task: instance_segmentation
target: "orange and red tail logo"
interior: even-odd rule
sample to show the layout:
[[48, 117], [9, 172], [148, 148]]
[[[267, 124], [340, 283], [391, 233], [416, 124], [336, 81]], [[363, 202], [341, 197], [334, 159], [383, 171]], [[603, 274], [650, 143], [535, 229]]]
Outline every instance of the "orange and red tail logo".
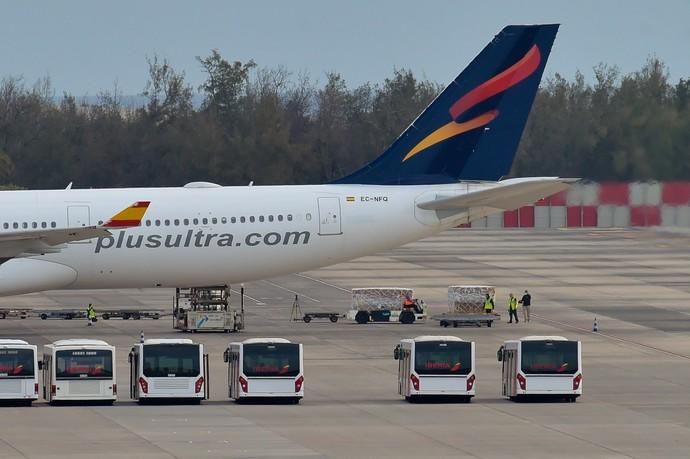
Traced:
[[424, 150], [440, 142], [463, 133], [486, 125], [496, 118], [499, 114], [498, 110], [490, 110], [472, 119], [462, 122], [455, 121], [463, 113], [489, 98], [507, 90], [530, 76], [540, 65], [541, 55], [538, 45], [534, 45], [520, 60], [505, 70], [465, 94], [452, 105], [449, 110], [452, 120], [427, 136], [414, 146], [405, 156], [402, 163]]
[[102, 226], [105, 228], [123, 228], [140, 226], [142, 220], [150, 204], [150, 201], [138, 201], [121, 211], [115, 215]]

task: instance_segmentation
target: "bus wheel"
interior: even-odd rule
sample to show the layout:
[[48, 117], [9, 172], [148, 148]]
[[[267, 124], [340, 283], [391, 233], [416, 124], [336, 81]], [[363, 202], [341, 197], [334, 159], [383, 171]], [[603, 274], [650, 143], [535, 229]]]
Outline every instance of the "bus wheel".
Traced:
[[359, 324], [365, 324], [369, 322], [370, 316], [369, 318], [369, 313], [366, 311], [358, 311], [355, 316], [355, 321]]
[[300, 399], [299, 397], [295, 397], [291, 400], [292, 404], [296, 404], [295, 405], [300, 403]]

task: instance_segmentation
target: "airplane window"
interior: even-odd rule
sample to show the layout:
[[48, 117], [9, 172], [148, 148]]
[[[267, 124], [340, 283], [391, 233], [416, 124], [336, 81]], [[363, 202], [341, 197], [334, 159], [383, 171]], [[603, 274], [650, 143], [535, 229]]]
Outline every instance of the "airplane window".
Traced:
[[[145, 224], [147, 225], [145, 226], [151, 226], [151, 220], [146, 220]], [[99, 225], [101, 224], [99, 221]]]
[[283, 217], [282, 215], [278, 215], [277, 217], [279, 222], [282, 222], [283, 221]]
[[254, 216], [250, 216], [249, 219], [251, 223], [254, 223], [255, 222], [255, 218]]
[[8, 223], [4, 223], [3, 226], [4, 229], [9, 229], [9, 225]]
[[204, 225], [207, 225], [208, 224], [208, 220], [207, 218], [203, 218], [202, 221]]
[[226, 224], [227, 222], [227, 218], [225, 217], [221, 217], [221, 222], [222, 224]]
[[242, 216], [241, 218], [240, 216], [240, 221], [241, 223], [245, 223], [246, 220], [244, 216]]
[[56, 223], [57, 222], [53, 221], [51, 223], [51, 228], [56, 228]]
[[264, 216], [259, 216], [259, 220], [260, 222], [264, 222]]
[[28, 224], [25, 222], [22, 223], [22, 228], [26, 229], [28, 228]]
[[193, 219], [193, 224], [196, 225], [200, 224], [199, 223], [199, 220], [196, 218]]
[[178, 219], [174, 219], [174, 224], [175, 226], [179, 226], [180, 222], [180, 220]]
[[217, 218], [215, 217], [213, 217], [211, 221], [212, 221], [213, 224], [217, 224], [218, 222]]
[[[46, 228], [47, 227], [47, 223], [45, 222], [41, 222], [41, 226], [42, 228]], [[7, 225], [6, 223], [5, 225]]]
[[155, 226], [159, 226], [161, 225], [161, 221], [158, 219], [156, 219], [155, 222]]
[[13, 228], [16, 229], [18, 228], [18, 223], [16, 222], [13, 223]]
[[34, 228], [34, 229], [38, 227], [38, 224], [36, 222], [32, 222], [32, 228]]
[[287, 215], [287, 220], [290, 221], [294, 220], [293, 219], [293, 216], [290, 214]]
[[231, 217], [231, 223], [235, 224], [237, 220], [236, 221], [236, 217]]
[[166, 226], [170, 226], [170, 221], [169, 219], [165, 219], [164, 221], [164, 225]]
[[275, 221], [274, 220], [274, 216], [273, 215], [269, 215], [268, 217], [268, 221], [271, 222]]
[[185, 218], [183, 221], [185, 226], [188, 226], [189, 224], [189, 219]]
[[103, 224], [103, 221], [101, 220], [99, 220], [98, 224], [99, 226]]
[[308, 213], [306, 215], [306, 219], [307, 221], [311, 221], [312, 216], [310, 215], [312, 214]]

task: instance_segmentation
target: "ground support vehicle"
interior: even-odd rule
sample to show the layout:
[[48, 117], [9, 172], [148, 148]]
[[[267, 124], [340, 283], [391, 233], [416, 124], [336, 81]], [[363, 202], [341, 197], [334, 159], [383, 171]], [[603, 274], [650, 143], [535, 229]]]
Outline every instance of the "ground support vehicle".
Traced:
[[484, 325], [491, 328], [494, 321], [500, 320], [500, 315], [494, 314], [472, 314], [445, 313], [434, 316], [430, 319], [439, 321], [439, 325], [443, 327], [452, 327], [456, 328], [460, 326], [473, 326], [480, 327]]
[[38, 398], [39, 387], [38, 374], [39, 367], [37, 356], [37, 346], [32, 345], [25, 341], [13, 339], [0, 339], [0, 402], [17, 402], [28, 405]]
[[241, 307], [239, 311], [230, 306], [230, 289], [226, 286], [214, 286], [210, 287], [177, 288], [173, 303], [173, 328], [187, 332], [210, 331], [233, 332], [244, 329], [244, 288], [241, 293]]
[[81, 401], [113, 403], [117, 398], [116, 369], [116, 348], [101, 340], [83, 339], [68, 339], [56, 341], [44, 347], [42, 364], [43, 376], [43, 397], [50, 403], [70, 401], [71, 402]]
[[398, 393], [410, 402], [425, 398], [436, 397], [459, 399], [468, 403], [475, 394], [476, 375], [475, 370], [475, 343], [466, 341], [454, 336], [419, 336], [412, 339], [402, 339], [394, 351], [394, 357], [398, 362]]
[[204, 352], [203, 344], [195, 343], [189, 339], [147, 339], [142, 343], [138, 343], [133, 346], [129, 354], [130, 372], [130, 397], [140, 403], [144, 403], [151, 400], [188, 401], [198, 403], [209, 397], [209, 379], [208, 357]]
[[505, 341], [497, 352], [497, 358], [502, 366], [502, 394], [512, 400], [518, 400], [528, 398], [549, 398], [564, 399], [574, 403], [578, 397], [582, 395], [582, 373], [581, 342], [568, 340], [560, 336], [527, 336], [517, 340]]
[[224, 360], [228, 365], [228, 389], [229, 397], [239, 402], [254, 399], [262, 399], [285, 400], [296, 404], [303, 398], [304, 394], [303, 345], [280, 338], [256, 338], [230, 343], [224, 354]]

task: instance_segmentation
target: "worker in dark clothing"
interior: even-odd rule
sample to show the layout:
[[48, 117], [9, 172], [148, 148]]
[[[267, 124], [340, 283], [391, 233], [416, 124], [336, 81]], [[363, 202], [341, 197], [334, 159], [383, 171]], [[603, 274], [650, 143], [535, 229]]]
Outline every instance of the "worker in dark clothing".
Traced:
[[515, 319], [515, 323], [519, 323], [517, 312], [518, 302], [517, 298], [511, 293], [510, 292], [508, 301], [509, 319], [510, 317], [509, 323], [512, 323], [513, 319], [514, 316]]
[[520, 305], [522, 305], [523, 313], [523, 317], [525, 321], [526, 322], [530, 322], [530, 314], [531, 300], [531, 296], [527, 290], [525, 290], [523, 296], [519, 302]]
[[495, 307], [493, 299], [492, 299], [488, 293], [487, 293], [485, 298], [484, 305], [484, 312], [487, 314], [491, 314], [493, 311]]

